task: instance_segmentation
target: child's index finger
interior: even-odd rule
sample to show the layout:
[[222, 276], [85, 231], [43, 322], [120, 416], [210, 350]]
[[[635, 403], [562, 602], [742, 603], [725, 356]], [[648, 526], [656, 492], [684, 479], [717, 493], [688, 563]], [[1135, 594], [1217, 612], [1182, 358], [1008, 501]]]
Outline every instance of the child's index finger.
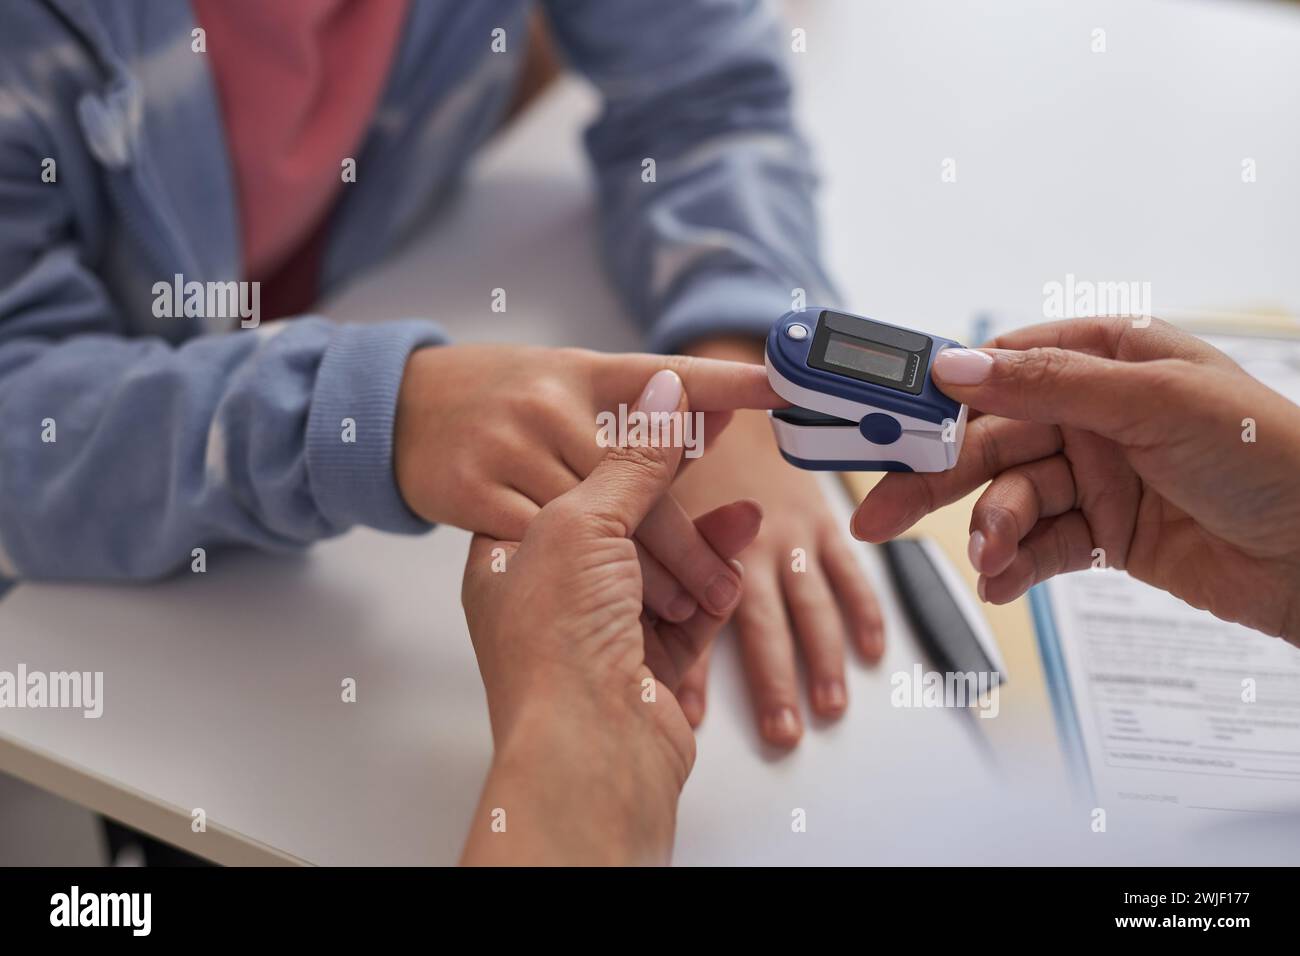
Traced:
[[676, 372], [682, 381], [693, 411], [724, 411], [742, 409], [769, 409], [782, 408], [788, 405], [771, 387], [764, 366], [750, 363], [681, 355], [623, 354], [606, 356], [597, 376], [597, 386], [603, 394], [614, 394], [624, 391], [635, 393], [637, 386], [660, 369], [669, 368]]

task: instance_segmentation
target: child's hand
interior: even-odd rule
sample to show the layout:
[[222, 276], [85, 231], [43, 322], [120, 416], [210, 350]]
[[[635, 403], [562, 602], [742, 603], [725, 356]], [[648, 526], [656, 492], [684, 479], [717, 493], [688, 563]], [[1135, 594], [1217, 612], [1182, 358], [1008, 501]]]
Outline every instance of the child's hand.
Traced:
[[[673, 489], [685, 507], [700, 513], [726, 498], [752, 497], [761, 503], [765, 516], [758, 539], [738, 557], [745, 567], [745, 589], [733, 621], [759, 732], [768, 743], [786, 747], [797, 744], [804, 727], [795, 654], [802, 655], [811, 711], [822, 718], [837, 718], [848, 706], [845, 672], [852, 652], [871, 664], [881, 657], [884, 647], [882, 624], [875, 597], [815, 476], [794, 468], [779, 457], [767, 417], [754, 412], [738, 414], [727, 434], [707, 458], [689, 471]], [[702, 720], [706, 698], [707, 658], [703, 658], [688, 676], [680, 694], [683, 709], [694, 725]]]
[[[597, 442], [599, 412], [617, 413], [620, 404], [632, 405], [642, 384], [661, 368], [674, 368], [686, 386], [694, 409], [705, 412], [704, 431], [710, 442], [726, 424], [732, 409], [779, 407], [782, 403], [770, 388], [762, 367], [673, 356], [615, 355], [580, 350], [485, 345], [427, 348], [413, 353], [400, 390], [394, 441], [394, 466], [399, 488], [410, 509], [429, 521], [447, 523], [501, 540], [519, 540], [542, 506], [577, 485], [601, 459], [605, 451]], [[740, 576], [717, 554], [672, 496], [665, 496], [650, 512], [636, 534], [648, 607], [658, 616], [672, 622], [686, 622], [701, 608], [713, 615], [728, 615], [740, 597]]]
[[1300, 643], [1300, 408], [1261, 384], [1212, 346], [1157, 320], [1144, 328], [1119, 318], [1070, 320], [1024, 329], [999, 338], [986, 350], [945, 350], [935, 361], [931, 374], [943, 392], [983, 413], [972, 417], [958, 465], [947, 473], [885, 476], [861, 504], [852, 522], [855, 535], [880, 542], [900, 534], [923, 516], [990, 482], [971, 513], [970, 555], [984, 600], [1005, 604], [1048, 577], [1105, 563], [1222, 617]]
[[[883, 654], [884, 640], [877, 600], [813, 474], [793, 468], [780, 457], [766, 414], [738, 413], [725, 437], [675, 484], [674, 493], [691, 513], [701, 513], [723, 501], [750, 496], [761, 503], [765, 516], [759, 536], [739, 557], [745, 567], [745, 591], [733, 620], [760, 735], [771, 744], [788, 747], [797, 743], [803, 731], [796, 653], [804, 658], [811, 708], [819, 717], [837, 717], [847, 708], [846, 645], [873, 664]], [[698, 725], [705, 711], [707, 656], [688, 675], [678, 696], [691, 723]], [[761, 363], [763, 344], [741, 340], [700, 343], [700, 353]]]
[[[528, 526], [520, 544], [476, 535], [468, 555], [462, 598], [486, 692], [496, 750], [493, 766], [464, 854], [467, 864], [665, 863], [671, 847], [677, 799], [694, 760], [694, 739], [672, 691], [724, 621], [700, 611], [682, 625], [650, 620], [643, 610], [642, 574], [631, 536], [666, 493], [682, 455], [679, 448], [632, 447], [611, 449], [583, 482], [547, 504]], [[752, 540], [762, 518], [755, 503], [740, 500], [699, 519], [699, 530], [722, 558], [730, 558]], [[659, 372], [642, 395], [641, 407], [666, 411], [688, 407], [679, 379], [671, 372]], [[493, 812], [509, 815], [502, 832], [492, 832]]]

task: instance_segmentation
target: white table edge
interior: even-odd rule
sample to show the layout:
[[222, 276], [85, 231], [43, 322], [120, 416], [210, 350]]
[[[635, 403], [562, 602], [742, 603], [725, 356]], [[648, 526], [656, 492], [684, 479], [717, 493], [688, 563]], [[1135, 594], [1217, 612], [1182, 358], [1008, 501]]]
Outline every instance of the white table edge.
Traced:
[[193, 831], [191, 810], [165, 802], [71, 761], [66, 761], [47, 751], [0, 733], [0, 770], [43, 790], [205, 859], [226, 866], [307, 866], [310, 862], [208, 820], [202, 833]]

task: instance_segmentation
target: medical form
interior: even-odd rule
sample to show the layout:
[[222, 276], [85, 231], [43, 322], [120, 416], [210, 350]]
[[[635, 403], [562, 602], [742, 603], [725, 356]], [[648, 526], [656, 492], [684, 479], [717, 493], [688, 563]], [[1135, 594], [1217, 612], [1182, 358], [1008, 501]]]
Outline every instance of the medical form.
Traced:
[[[1063, 665], [1052, 690], [1067, 701], [1062, 731], [1068, 745], [1079, 749], [1098, 805], [1131, 807], [1144, 803], [1160, 814], [1170, 806], [1198, 812], [1300, 813], [1300, 649], [1281, 640], [1219, 619], [1118, 571], [1097, 569], [1057, 577], [1045, 584], [1036, 604], [1048, 612], [1055, 634], [1043, 650], [1050, 678], [1053, 649]], [[1206, 339], [1238, 361], [1251, 374], [1294, 401], [1300, 402], [1300, 342], [1286, 338], [1206, 335]]]

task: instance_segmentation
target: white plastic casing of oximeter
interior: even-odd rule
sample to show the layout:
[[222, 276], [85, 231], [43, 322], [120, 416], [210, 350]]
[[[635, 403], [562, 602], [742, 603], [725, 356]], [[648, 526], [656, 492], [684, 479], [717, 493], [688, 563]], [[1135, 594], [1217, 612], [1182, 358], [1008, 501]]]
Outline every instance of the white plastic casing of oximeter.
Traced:
[[[960, 347], [958, 343], [836, 311], [814, 308], [785, 314], [772, 328], [765, 353], [766, 370], [773, 389], [796, 409], [770, 413], [774, 435], [785, 459], [798, 467], [811, 470], [939, 472], [955, 466], [964, 438], [968, 409], [947, 397], [929, 380], [929, 362], [942, 348]], [[809, 365], [809, 356], [821, 324], [828, 314], [841, 323], [865, 323], [860, 328], [910, 337], [907, 341], [926, 342], [926, 357], [918, 371], [917, 395]], [[830, 423], [825, 415], [842, 421]]]

